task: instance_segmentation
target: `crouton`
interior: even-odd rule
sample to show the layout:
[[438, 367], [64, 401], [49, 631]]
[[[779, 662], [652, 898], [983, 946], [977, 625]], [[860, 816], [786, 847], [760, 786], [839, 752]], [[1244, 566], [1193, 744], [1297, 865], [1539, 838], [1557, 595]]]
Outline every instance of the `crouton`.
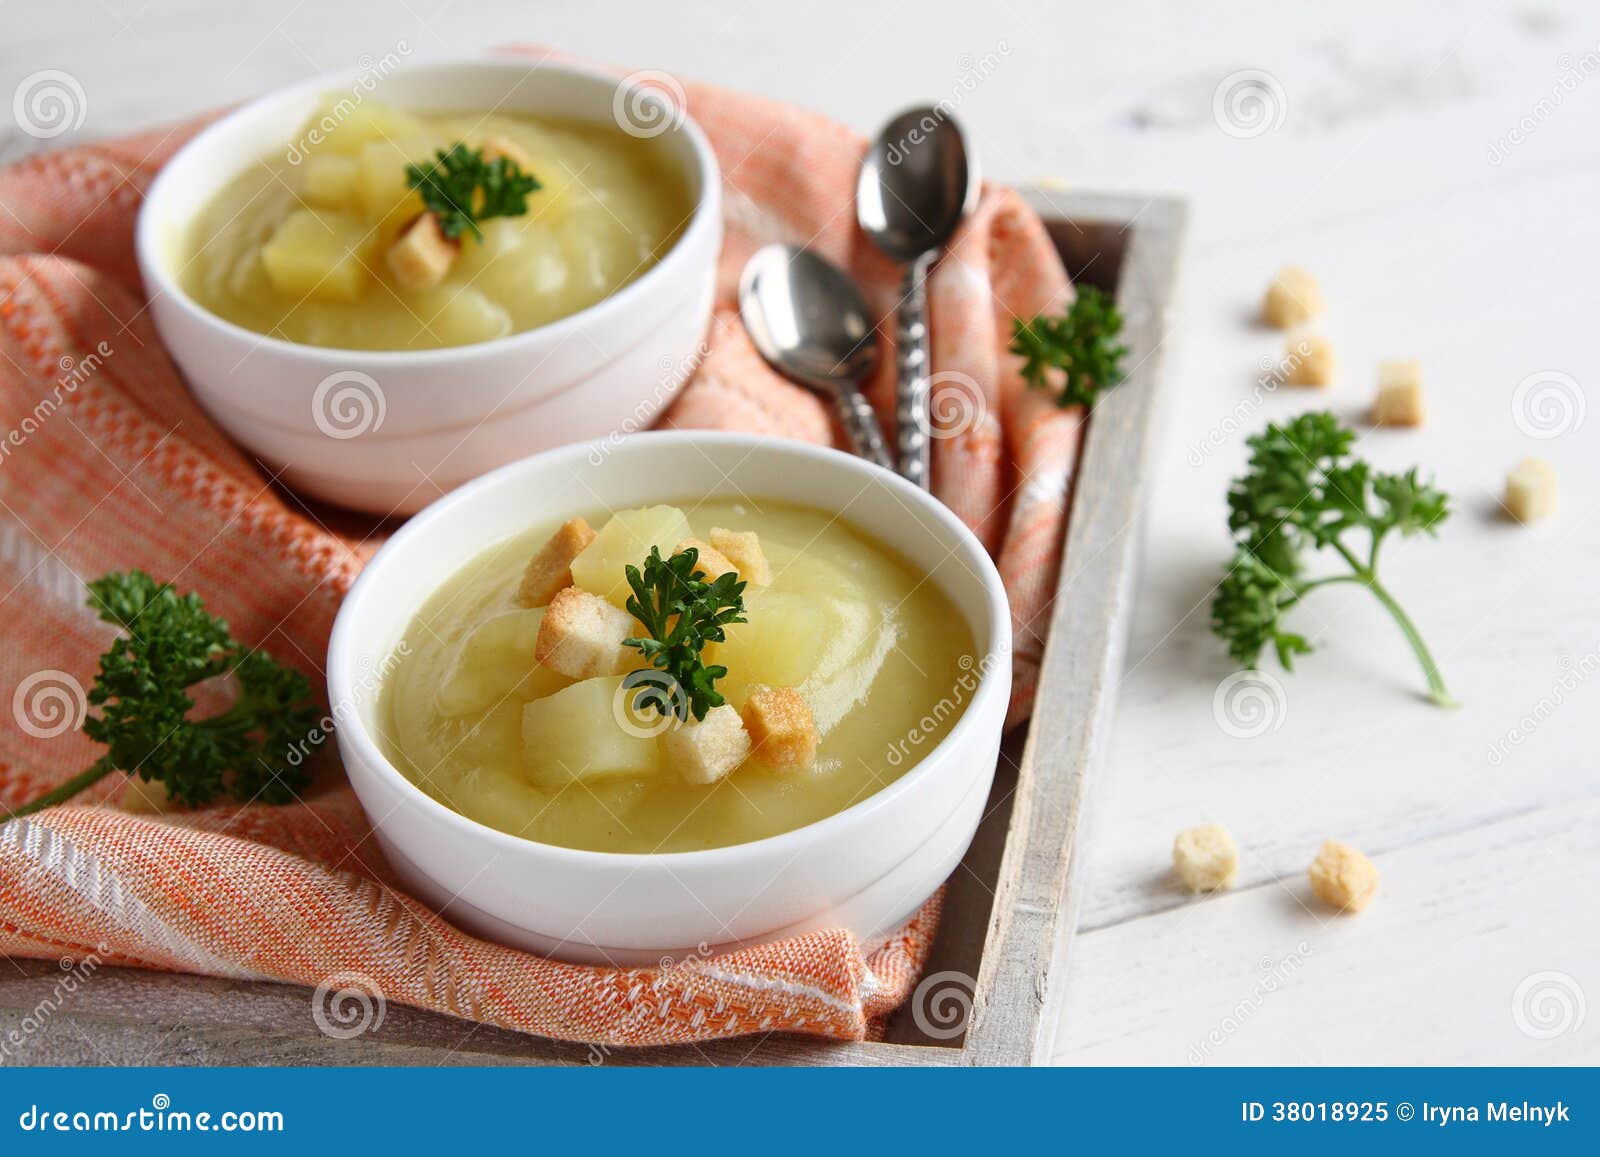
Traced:
[[1283, 329], [1289, 329], [1312, 320], [1322, 313], [1323, 303], [1320, 287], [1313, 274], [1300, 266], [1289, 266], [1280, 270], [1269, 285], [1263, 303], [1263, 318], [1270, 325]]
[[749, 756], [752, 744], [738, 711], [728, 703], [711, 709], [701, 721], [690, 720], [663, 733], [659, 741], [666, 762], [691, 784], [708, 785], [719, 781], [740, 765]]
[[706, 579], [713, 580], [723, 574], [737, 571], [735, 565], [717, 549], [700, 539], [691, 537], [683, 540], [673, 548], [673, 555], [692, 549], [698, 552], [696, 570], [703, 573]]
[[1286, 351], [1287, 381], [1290, 385], [1320, 387], [1331, 385], [1336, 367], [1336, 357], [1331, 343], [1326, 336], [1313, 333], [1291, 338]]
[[524, 174], [531, 174], [534, 167], [532, 158], [523, 147], [503, 134], [492, 133], [483, 136], [480, 150], [485, 161], [491, 161], [502, 157], [516, 164]]
[[1417, 427], [1423, 423], [1424, 407], [1420, 363], [1414, 360], [1389, 360], [1380, 363], [1378, 374], [1378, 392], [1371, 414], [1372, 423], [1381, 426]]
[[710, 532], [711, 543], [730, 561], [742, 579], [753, 585], [760, 586], [770, 584], [772, 577], [770, 566], [755, 532], [740, 532], [713, 526]]
[[1507, 476], [1503, 504], [1509, 516], [1518, 522], [1527, 523], [1543, 517], [1552, 512], [1556, 504], [1557, 484], [1553, 467], [1545, 461], [1535, 458], [1528, 458], [1520, 462]]
[[572, 679], [581, 680], [624, 672], [636, 654], [623, 646], [623, 640], [641, 633], [633, 617], [600, 597], [575, 587], [568, 587], [558, 592], [546, 611], [540, 624], [535, 647], [535, 658], [538, 663]]
[[1359, 851], [1330, 838], [1324, 844], [1308, 873], [1313, 893], [1322, 901], [1342, 912], [1357, 912], [1366, 907], [1376, 893], [1379, 879], [1376, 867]]
[[596, 538], [596, 533], [582, 517], [565, 522], [528, 563], [517, 594], [517, 603], [528, 608], [548, 605], [559, 591], [574, 584], [570, 563]]
[[1208, 823], [1182, 831], [1175, 839], [1172, 855], [1175, 872], [1185, 888], [1192, 892], [1216, 891], [1231, 887], [1237, 874], [1239, 849], [1229, 831], [1220, 823]]
[[123, 787], [119, 801], [120, 809], [137, 814], [160, 814], [177, 810], [181, 805], [171, 797], [164, 782], [159, 780], [146, 781], [136, 775], [130, 775]]
[[459, 252], [459, 243], [445, 236], [435, 215], [429, 212], [421, 214], [406, 227], [386, 252], [386, 261], [396, 283], [406, 290], [423, 290], [435, 287], [444, 279]]
[[792, 688], [758, 685], [751, 688], [742, 714], [755, 754], [770, 766], [783, 768], [808, 766], [814, 758], [819, 737], [811, 709], [802, 696]]

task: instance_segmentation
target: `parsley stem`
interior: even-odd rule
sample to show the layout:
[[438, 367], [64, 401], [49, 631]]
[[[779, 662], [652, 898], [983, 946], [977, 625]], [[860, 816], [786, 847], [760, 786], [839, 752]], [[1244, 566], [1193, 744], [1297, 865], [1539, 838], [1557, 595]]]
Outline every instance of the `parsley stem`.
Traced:
[[15, 819], [64, 802], [115, 770], [116, 766], [110, 754], [103, 756], [87, 769], [45, 794], [13, 811], [8, 818]]
[[1450, 694], [1431, 654], [1417, 627], [1406, 612], [1381, 583], [1372, 569], [1362, 564], [1342, 542], [1334, 539], [1331, 544], [1348, 562], [1360, 582], [1368, 588], [1393, 617], [1422, 666], [1429, 688], [1429, 697], [1437, 706], [1458, 707], [1458, 703]]

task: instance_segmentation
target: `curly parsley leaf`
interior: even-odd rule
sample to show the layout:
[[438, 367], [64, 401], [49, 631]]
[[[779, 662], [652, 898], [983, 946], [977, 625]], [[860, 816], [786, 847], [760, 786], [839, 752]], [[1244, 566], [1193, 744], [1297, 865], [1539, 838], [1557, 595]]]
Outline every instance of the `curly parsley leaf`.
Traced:
[[1040, 315], [1028, 321], [1014, 319], [1011, 351], [1023, 358], [1022, 376], [1031, 388], [1055, 391], [1057, 405], [1092, 407], [1101, 391], [1123, 381], [1121, 363], [1128, 349], [1117, 341], [1124, 321], [1111, 296], [1091, 286], [1082, 286], [1065, 315], [1053, 318]]
[[[1454, 703], [1416, 626], [1380, 580], [1377, 571], [1381, 546], [1389, 535], [1433, 535], [1450, 513], [1448, 495], [1421, 478], [1416, 468], [1403, 473], [1381, 473], [1351, 452], [1357, 436], [1329, 412], [1310, 412], [1250, 437], [1248, 470], [1229, 487], [1229, 525], [1236, 551], [1216, 592], [1211, 611], [1211, 626], [1235, 660], [1252, 669], [1270, 646], [1285, 669], [1292, 669], [1293, 657], [1313, 650], [1307, 639], [1283, 627], [1284, 615], [1314, 588], [1335, 583], [1353, 583], [1367, 587], [1396, 621], [1424, 669], [1432, 699], [1443, 706]], [[1315, 578], [1306, 577], [1307, 560], [1326, 548], [1341, 559], [1347, 569]], [[1349, 538], [1366, 535], [1364, 556], [1350, 547]]]
[[703, 719], [710, 709], [725, 703], [715, 686], [716, 681], [728, 674], [725, 666], [704, 664], [702, 653], [707, 644], [725, 640], [725, 625], [745, 622], [743, 594], [746, 585], [735, 572], [726, 572], [709, 581], [698, 565], [698, 551], [692, 547], [664, 559], [655, 546], [641, 568], [629, 565], [624, 571], [632, 594], [625, 607], [645, 627], [648, 636], [626, 639], [624, 645], [637, 648], [655, 668], [667, 672], [684, 694], [675, 697], [641, 694], [638, 703], [655, 707], [659, 714], [675, 713], [679, 719]]
[[472, 150], [459, 140], [447, 150], [437, 150], [434, 160], [425, 165], [409, 164], [406, 169], [408, 187], [418, 190], [426, 210], [434, 214], [444, 235], [453, 240], [468, 231], [481, 240], [480, 222], [496, 217], [520, 216], [527, 212], [527, 197], [542, 186], [532, 174], [525, 173], [515, 161], [503, 156], [486, 161], [481, 150]]

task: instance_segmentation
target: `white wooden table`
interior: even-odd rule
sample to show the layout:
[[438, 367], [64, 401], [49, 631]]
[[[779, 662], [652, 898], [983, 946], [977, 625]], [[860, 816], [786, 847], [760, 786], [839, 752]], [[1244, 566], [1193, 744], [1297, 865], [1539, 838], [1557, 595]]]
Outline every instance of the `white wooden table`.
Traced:
[[[1090, 847], [1092, 887], [1073, 954], [1055, 1055], [1064, 1063], [1600, 1062], [1600, 931], [1592, 899], [1600, 882], [1600, 627], [1599, 414], [1583, 415], [1600, 382], [1594, 263], [1600, 248], [1600, 12], [1582, 2], [1287, 5], [920, 0], [878, 5], [815, 0], [800, 9], [695, 0], [600, 19], [593, 3], [286, 2], [281, 5], [8, 2], [0, 51], [0, 94], [40, 68], [67, 70], [86, 92], [85, 136], [119, 133], [397, 50], [434, 55], [533, 39], [583, 55], [673, 71], [808, 104], [866, 131], [899, 105], [948, 98], [979, 141], [988, 174], [1011, 181], [1053, 175], [1078, 186], [1181, 192], [1194, 208], [1161, 464], [1148, 514], [1148, 549], [1112, 759]], [[1335, 587], [1305, 604], [1298, 621], [1320, 646], [1283, 685], [1266, 733], [1240, 739], [1217, 724], [1213, 693], [1231, 668], [1206, 630], [1208, 596], [1226, 551], [1223, 490], [1243, 460], [1242, 437], [1269, 419], [1321, 404], [1355, 420], [1368, 402], [1379, 357], [1421, 358], [1433, 412], [1424, 430], [1369, 435], [1362, 445], [1383, 466], [1426, 465], [1457, 498], [1440, 543], [1396, 546], [1385, 571], [1428, 637], [1463, 709], [1447, 713], [1421, 703], [1414, 663], [1378, 606]], [[1344, 374], [1330, 393], [1252, 395], [1261, 360], [1280, 355], [1282, 340], [1249, 320], [1266, 278], [1286, 261], [1305, 262], [1322, 277]], [[1213, 817], [1229, 824], [1245, 850], [1237, 890], [1201, 903], [1184, 898], [1167, 876], [1169, 842], [1179, 828]], [[1382, 897], [1361, 917], [1331, 918], [1310, 900], [1303, 869], [1330, 834], [1368, 851], [1383, 872]], [[1532, 529], [1504, 523], [1495, 504], [1505, 469], [1531, 452], [1555, 463], [1564, 488], [1559, 516]], [[1275, 105], [1262, 132], [1219, 127], [1213, 98], [1224, 76], [1262, 69]]]

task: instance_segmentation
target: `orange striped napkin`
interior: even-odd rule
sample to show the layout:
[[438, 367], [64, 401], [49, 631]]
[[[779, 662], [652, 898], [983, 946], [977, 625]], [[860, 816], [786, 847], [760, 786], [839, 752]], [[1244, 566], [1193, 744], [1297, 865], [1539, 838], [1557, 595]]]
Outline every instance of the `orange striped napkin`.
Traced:
[[[134, 565], [200, 594], [240, 637], [303, 669], [319, 688], [331, 621], [343, 595], [386, 528], [305, 504], [226, 440], [190, 398], [152, 330], [135, 269], [131, 233], [144, 188], [199, 123], [33, 157], [0, 172], [0, 572], [7, 645], [0, 649], [0, 689], [15, 719], [0, 732], [0, 803], [15, 807], [88, 765], [100, 752], [76, 730], [109, 630], [85, 609], [84, 579]], [[902, 933], [873, 946], [834, 931], [654, 970], [563, 965], [471, 938], [395, 888], [355, 798], [331, 754], [313, 789], [294, 806], [222, 806], [161, 816], [132, 814], [113, 805], [124, 784], [108, 779], [74, 803], [0, 825], [0, 953], [298, 982], [331, 994], [390, 1000], [548, 1037], [610, 1045], [671, 1044], [777, 1030], [854, 1040], [906, 997], [924, 961], [938, 916], [937, 896]], [[1007, 346], [1010, 317], [1062, 306], [1072, 292], [1040, 223], [1011, 191], [991, 186], [930, 283], [936, 425], [934, 487], [995, 553], [1012, 598], [1017, 637], [1013, 722], [1027, 716], [1055, 574], [1080, 417], [1024, 389]], [[757, 246], [776, 240], [810, 244], [854, 271], [880, 314], [891, 313], [899, 273], [855, 232], [851, 199], [862, 139], [810, 113], [702, 85], [686, 85], [687, 106], [710, 136], [726, 177], [727, 235], [709, 355], [666, 419], [671, 426], [735, 428], [825, 443], [838, 435], [822, 405], [767, 370], [736, 323], [737, 271]], [[870, 391], [887, 415], [893, 390], [887, 376]]]

